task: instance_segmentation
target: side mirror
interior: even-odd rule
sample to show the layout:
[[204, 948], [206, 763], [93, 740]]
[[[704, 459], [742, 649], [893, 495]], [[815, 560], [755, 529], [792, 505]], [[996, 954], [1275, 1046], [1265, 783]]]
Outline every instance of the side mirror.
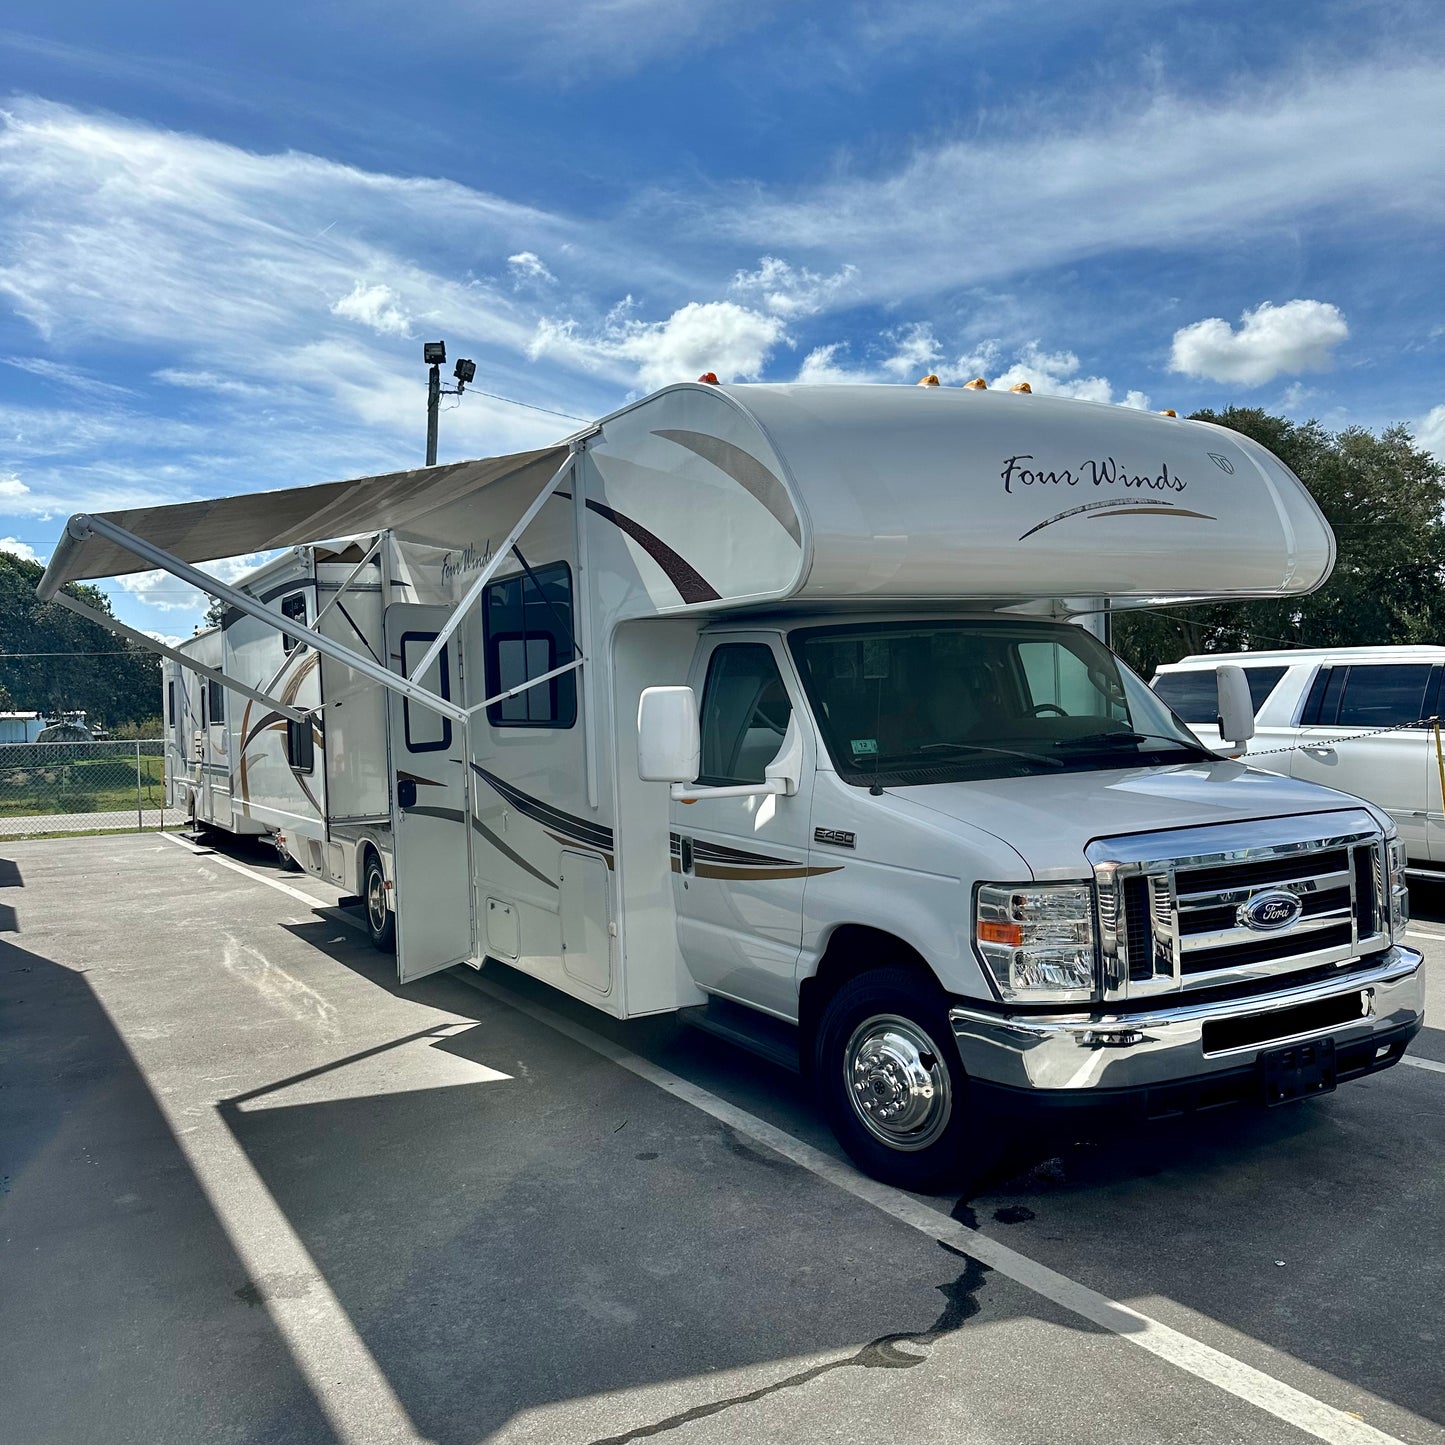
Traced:
[[1242, 748], [1255, 734], [1254, 708], [1246, 674], [1242, 667], [1232, 664], [1222, 664], [1217, 668], [1218, 714], [1218, 727], [1223, 739], [1231, 745]]
[[641, 780], [685, 784], [696, 780], [700, 767], [700, 726], [696, 696], [690, 687], [649, 687], [641, 692], [638, 714], [638, 775]]
[[417, 801], [417, 785], [415, 781], [410, 779], [398, 779], [396, 786], [396, 799], [398, 807], [404, 811], [415, 806]]

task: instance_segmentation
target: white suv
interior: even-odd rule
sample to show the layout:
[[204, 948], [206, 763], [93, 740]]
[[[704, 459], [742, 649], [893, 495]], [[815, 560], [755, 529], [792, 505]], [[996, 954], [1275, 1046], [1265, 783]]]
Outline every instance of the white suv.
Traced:
[[[1441, 681], [1445, 668], [1445, 646], [1397, 646], [1196, 655], [1159, 668], [1151, 685], [1171, 708], [1210, 747], [1224, 747], [1217, 726], [1216, 668], [1224, 662], [1244, 668], [1256, 711], [1256, 732], [1246, 751], [1251, 766], [1323, 784], [1374, 802], [1392, 815], [1412, 864], [1445, 868], [1445, 823], [1434, 729], [1425, 721], [1440, 712]], [[1363, 739], [1356, 735], [1392, 728]]]

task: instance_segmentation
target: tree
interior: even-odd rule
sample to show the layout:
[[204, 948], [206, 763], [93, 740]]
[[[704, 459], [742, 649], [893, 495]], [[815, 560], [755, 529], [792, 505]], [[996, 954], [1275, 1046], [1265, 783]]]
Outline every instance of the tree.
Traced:
[[1328, 647], [1438, 641], [1445, 632], [1445, 467], [1415, 445], [1407, 428], [1395, 425], [1378, 436], [1355, 426], [1333, 435], [1314, 420], [1300, 425], [1255, 408], [1195, 412], [1194, 418], [1228, 427], [1261, 442], [1301, 478], [1334, 530], [1338, 548], [1335, 569], [1325, 585], [1307, 597], [1120, 613], [1115, 618], [1114, 645], [1147, 678], [1158, 665], [1192, 653], [1302, 647]]
[[[41, 603], [34, 592], [43, 572], [42, 566], [0, 550], [0, 677], [11, 708], [54, 716], [84, 709], [90, 722], [114, 726], [155, 716], [160, 698], [160, 672], [157, 657], [145, 649], [122, 640], [53, 603]], [[99, 611], [111, 614], [109, 599], [96, 587], [72, 583], [63, 590]]]

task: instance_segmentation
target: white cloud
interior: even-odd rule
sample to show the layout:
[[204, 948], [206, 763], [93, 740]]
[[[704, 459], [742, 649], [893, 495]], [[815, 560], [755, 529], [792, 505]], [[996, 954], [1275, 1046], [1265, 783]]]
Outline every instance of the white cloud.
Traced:
[[0, 552], [6, 552], [32, 562], [40, 562], [44, 560], [41, 555], [37, 553], [33, 547], [13, 537], [0, 537]]
[[741, 188], [718, 207], [708, 224], [749, 244], [787, 250], [829, 265], [844, 257], [859, 268], [854, 286], [861, 297], [892, 301], [1133, 248], [1181, 251], [1229, 237], [1251, 237], [1268, 223], [1327, 214], [1332, 226], [1369, 228], [1385, 213], [1392, 228], [1412, 220], [1434, 225], [1445, 212], [1445, 146], [1402, 144], [1400, 138], [1445, 132], [1445, 93], [1436, 64], [1424, 61], [1283, 74], [1271, 87], [1192, 98], [1144, 87], [1148, 97], [1107, 110], [1087, 108], [1032, 115], [1023, 127], [960, 137], [917, 147], [895, 168], [850, 173], [790, 192]]
[[837, 384], [877, 382], [880, 378], [876, 372], [865, 368], [849, 367], [843, 360], [849, 349], [847, 343], [833, 343], [812, 349], [801, 362], [795, 381], [809, 384]]
[[544, 284], [555, 282], [556, 278], [548, 268], [534, 252], [524, 251], [507, 257], [507, 263], [512, 272], [516, 284], [527, 282]]
[[1445, 404], [1434, 406], [1412, 429], [1418, 446], [1434, 455], [1439, 460], [1445, 463]]
[[633, 318], [630, 297], [610, 313], [599, 330], [588, 335], [574, 322], [542, 322], [530, 347], [530, 355], [568, 358], [580, 365], [631, 375], [642, 390], [650, 391], [671, 383], [695, 380], [702, 372], [713, 371], [721, 381], [753, 379], [760, 375], [772, 350], [786, 337], [783, 320], [728, 302], [687, 303], [663, 321], [648, 322]]
[[174, 635], [152, 630], [146, 630], [144, 634], [159, 642], [172, 648], [177, 648], [188, 639]]
[[786, 318], [815, 314], [834, 305], [850, 291], [856, 276], [856, 267], [845, 265], [830, 275], [823, 275], [772, 256], [762, 256], [757, 271], [736, 273], [730, 287], [734, 293], [751, 298], [768, 312]]
[[210, 393], [249, 397], [264, 396], [267, 392], [267, 387], [223, 376], [211, 370], [185, 370], [174, 368], [164, 368], [151, 373], [154, 379], [167, 385]]
[[1283, 374], [1323, 371], [1331, 367], [1333, 349], [1347, 338], [1350, 330], [1338, 308], [1333, 304], [1299, 298], [1277, 306], [1267, 302], [1244, 314], [1236, 332], [1220, 317], [1209, 318], [1177, 330], [1172, 340], [1170, 370], [1215, 381], [1257, 385]]
[[[131, 574], [114, 579], [114, 585], [144, 604], [162, 612], [201, 614], [208, 603], [205, 595], [164, 571], [153, 570]], [[276, 550], [198, 564], [200, 569], [223, 582], [232, 584], [280, 554]]]
[[399, 303], [400, 298], [389, 286], [379, 283], [367, 285], [358, 280], [350, 293], [333, 303], [330, 310], [333, 315], [356, 321], [383, 335], [406, 336], [410, 334], [412, 318], [404, 312]]

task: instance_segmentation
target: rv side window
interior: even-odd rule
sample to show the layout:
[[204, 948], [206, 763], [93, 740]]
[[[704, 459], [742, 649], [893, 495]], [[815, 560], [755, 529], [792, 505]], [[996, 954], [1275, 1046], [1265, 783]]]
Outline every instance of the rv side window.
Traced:
[[[305, 625], [307, 621], [307, 605], [304, 591], [287, 595], [281, 602], [282, 616]], [[282, 638], [284, 653], [289, 656], [299, 644], [299, 638], [284, 634]]]
[[[491, 584], [484, 594], [485, 678], [486, 696], [495, 697], [570, 662], [575, 656], [571, 573], [565, 563], [554, 563]], [[572, 728], [577, 712], [576, 673], [570, 672], [528, 688], [487, 708], [487, 717], [492, 726]]]
[[225, 717], [224, 689], [221, 684], [213, 680], [208, 680], [207, 685], [210, 723], [214, 724], [223, 722]]
[[763, 783], [767, 764], [779, 753], [793, 708], [771, 649], [763, 644], [730, 644], [718, 647], [710, 659], [701, 707], [701, 767], [698, 781], [710, 786]]
[[286, 722], [286, 760], [299, 773], [309, 773], [316, 770], [316, 741], [311, 732], [311, 719], [307, 718], [305, 722], [293, 722], [287, 717]]
[[[452, 743], [452, 721], [422, 704], [403, 699], [403, 729], [405, 746], [409, 752], [417, 753], [448, 750]], [[451, 701], [450, 664], [451, 649], [449, 645], [416, 681], [422, 686], [446, 701]], [[409, 677], [438, 635], [435, 631], [404, 632], [400, 640], [402, 672]]]
[[166, 695], [166, 718], [167, 726], [174, 727], [175, 723], [175, 691], [176, 685], [174, 680], [169, 680], [167, 684]]

